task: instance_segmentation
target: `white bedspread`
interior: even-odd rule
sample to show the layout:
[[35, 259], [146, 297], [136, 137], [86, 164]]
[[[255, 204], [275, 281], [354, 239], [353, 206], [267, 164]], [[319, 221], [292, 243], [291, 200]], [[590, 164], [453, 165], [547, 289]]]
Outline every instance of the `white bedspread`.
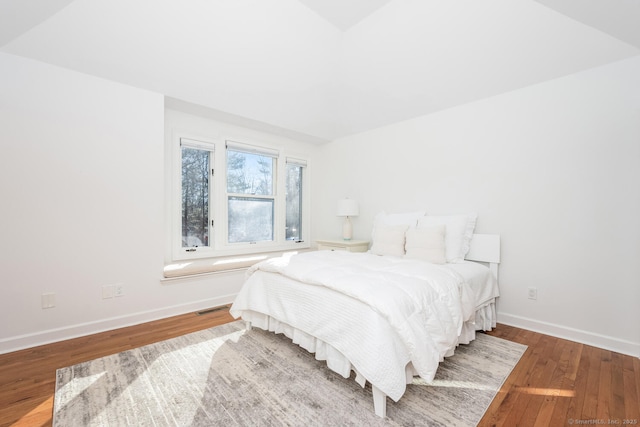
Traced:
[[[365, 253], [318, 251], [264, 261], [249, 269], [247, 280], [232, 306], [231, 314], [237, 317], [250, 310], [266, 314], [320, 339], [342, 352], [365, 378], [394, 400], [399, 400], [406, 387], [405, 367], [409, 361], [421, 377], [428, 381], [433, 379], [439, 363], [455, 349], [463, 322], [469, 320], [475, 313], [474, 295], [460, 274], [443, 266], [392, 257], [382, 257]], [[282, 286], [273, 277], [282, 277], [287, 284]], [[340, 321], [331, 321], [325, 316], [332, 316]]]
[[499, 289], [496, 277], [492, 273], [489, 268], [476, 262], [468, 261], [464, 261], [460, 263], [446, 264], [442, 266], [452, 270], [464, 277], [465, 281], [473, 291], [476, 310], [490, 303], [494, 302], [499, 295]]

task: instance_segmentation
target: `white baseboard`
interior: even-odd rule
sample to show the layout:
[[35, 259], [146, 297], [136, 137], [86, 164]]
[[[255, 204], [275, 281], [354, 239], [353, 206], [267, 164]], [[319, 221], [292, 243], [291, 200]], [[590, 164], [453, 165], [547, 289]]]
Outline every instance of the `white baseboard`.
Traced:
[[66, 327], [41, 331], [34, 333], [12, 337], [0, 340], [0, 354], [2, 354], [84, 336], [116, 329], [187, 313], [232, 303], [236, 295], [234, 294], [174, 306], [166, 307], [159, 309], [135, 313], [96, 321], [73, 325]]
[[568, 340], [577, 342], [636, 357], [640, 357], [640, 343], [628, 341], [587, 331], [541, 321], [511, 314], [498, 312], [498, 323], [512, 326]]
[[[111, 318], [23, 335], [0, 340], [0, 354], [7, 353], [24, 349], [120, 328], [187, 313], [231, 303], [237, 295], [233, 294], [210, 299], [148, 311]], [[512, 326], [613, 351], [640, 358], [640, 343], [636, 343], [590, 332], [501, 312], [498, 312], [498, 322]]]

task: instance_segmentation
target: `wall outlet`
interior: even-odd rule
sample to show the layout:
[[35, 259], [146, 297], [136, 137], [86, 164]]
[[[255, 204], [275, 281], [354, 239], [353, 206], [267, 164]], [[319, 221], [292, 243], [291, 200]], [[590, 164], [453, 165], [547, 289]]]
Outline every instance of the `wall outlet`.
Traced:
[[42, 310], [43, 309], [47, 309], [55, 307], [55, 293], [46, 293], [41, 295]]
[[124, 296], [124, 284], [120, 283], [115, 284], [105, 285], [102, 286], [102, 299], [108, 299], [116, 297], [120, 297]]
[[528, 290], [528, 298], [532, 300], [537, 300], [537, 288], [533, 287], [529, 287]]
[[103, 285], [102, 288], [102, 298], [105, 299], [113, 298], [115, 295], [115, 286], [113, 285]]
[[114, 296], [116, 297], [120, 297], [124, 296], [124, 285], [122, 284], [118, 284], [114, 285]]

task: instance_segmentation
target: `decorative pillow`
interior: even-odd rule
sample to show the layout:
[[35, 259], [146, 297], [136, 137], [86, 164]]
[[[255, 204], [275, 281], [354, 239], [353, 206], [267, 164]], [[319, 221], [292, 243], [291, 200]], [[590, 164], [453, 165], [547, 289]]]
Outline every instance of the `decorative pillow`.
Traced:
[[375, 235], [370, 252], [377, 255], [383, 255], [404, 256], [405, 252], [405, 233], [408, 228], [406, 225], [387, 225], [377, 224], [375, 230]]
[[378, 213], [374, 218], [374, 222], [371, 234], [371, 241], [376, 242], [376, 228], [382, 226], [393, 226], [404, 225], [408, 227], [414, 227], [417, 225], [418, 219], [424, 217], [427, 213], [423, 211], [419, 211], [407, 213], [388, 214], [384, 211]]
[[411, 228], [406, 231], [406, 240], [405, 247], [406, 253], [405, 257], [408, 258], [418, 259], [436, 264], [443, 264], [447, 261], [445, 253], [445, 245], [446, 225], [439, 225], [433, 227], [415, 228]]
[[431, 227], [439, 225], [445, 225], [446, 229], [445, 242], [445, 249], [446, 259], [448, 263], [457, 263], [463, 261], [470, 248], [470, 242], [472, 238], [477, 218], [477, 214], [473, 213], [466, 215], [429, 215], [422, 218], [418, 221], [418, 228], [422, 228]]

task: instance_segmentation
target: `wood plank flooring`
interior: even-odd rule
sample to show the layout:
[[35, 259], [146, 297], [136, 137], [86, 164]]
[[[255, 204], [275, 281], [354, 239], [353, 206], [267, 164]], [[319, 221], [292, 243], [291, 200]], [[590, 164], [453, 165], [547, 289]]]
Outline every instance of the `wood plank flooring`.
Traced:
[[490, 335], [527, 345], [528, 349], [499, 392], [478, 426], [557, 426], [580, 425], [640, 425], [640, 359], [598, 348], [504, 325], [499, 325]]
[[[525, 344], [529, 347], [493, 401], [479, 425], [484, 426], [534, 426], [609, 425], [631, 426], [640, 425], [640, 359], [589, 346], [504, 325], [499, 325], [490, 335]], [[233, 320], [225, 306], [220, 310], [202, 315], [192, 313], [75, 339], [6, 354], [0, 356], [0, 426], [51, 426], [56, 369], [225, 323]]]

